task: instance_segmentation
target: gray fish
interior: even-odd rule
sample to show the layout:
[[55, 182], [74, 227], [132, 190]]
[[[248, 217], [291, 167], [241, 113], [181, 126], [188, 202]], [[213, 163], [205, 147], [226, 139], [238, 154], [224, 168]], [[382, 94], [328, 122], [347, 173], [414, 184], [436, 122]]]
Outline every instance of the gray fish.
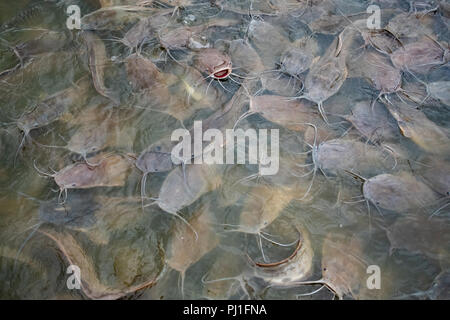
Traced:
[[391, 174], [381, 174], [365, 180], [362, 190], [364, 198], [369, 201], [378, 208], [380, 208], [400, 213], [410, 212], [413, 210], [421, 209], [423, 212], [428, 205], [436, 203], [441, 197], [425, 184], [418, 180], [412, 175], [403, 172], [395, 175]]

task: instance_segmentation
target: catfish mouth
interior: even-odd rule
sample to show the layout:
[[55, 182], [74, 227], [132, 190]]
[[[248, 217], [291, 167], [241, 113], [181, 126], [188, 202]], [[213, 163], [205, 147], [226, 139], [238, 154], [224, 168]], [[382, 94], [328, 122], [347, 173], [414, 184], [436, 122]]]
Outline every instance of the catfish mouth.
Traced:
[[212, 74], [215, 79], [224, 79], [228, 77], [231, 73], [231, 68], [227, 67], [228, 68], [222, 69], [220, 70]]

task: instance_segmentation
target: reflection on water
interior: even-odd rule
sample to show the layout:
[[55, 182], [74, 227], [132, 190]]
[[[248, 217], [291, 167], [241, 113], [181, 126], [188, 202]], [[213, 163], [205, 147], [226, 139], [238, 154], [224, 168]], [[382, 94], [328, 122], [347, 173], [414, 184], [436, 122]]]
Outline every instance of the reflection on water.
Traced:
[[[382, 30], [367, 29], [369, 0], [289, 1], [140, 1], [126, 0], [70, 1], [82, 10], [81, 30], [66, 29], [68, 1], [42, 1], [0, 1], [0, 122], [0, 297], [26, 299], [182, 299], [449, 299], [449, 138], [448, 3], [441, 1], [380, 1]], [[195, 120], [203, 120], [203, 129], [279, 129], [279, 173], [271, 176], [261, 174], [261, 168], [254, 164], [186, 165], [171, 162], [170, 153], [175, 143], [169, 139], [175, 128], [192, 128]], [[69, 290], [67, 266], [74, 265], [80, 268], [81, 289]]]

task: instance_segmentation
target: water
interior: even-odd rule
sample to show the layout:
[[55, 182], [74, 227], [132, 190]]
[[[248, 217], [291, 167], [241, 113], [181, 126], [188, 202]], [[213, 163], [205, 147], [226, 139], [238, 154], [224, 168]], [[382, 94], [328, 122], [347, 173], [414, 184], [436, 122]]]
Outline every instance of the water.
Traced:
[[[274, 1], [271, 7], [264, 1], [254, 1], [250, 11], [250, 1], [217, 1], [223, 8], [198, 1], [186, 1], [177, 9], [155, 5], [157, 12], [164, 12], [151, 27], [161, 36], [176, 28], [196, 30], [193, 39], [202, 44], [207, 43], [231, 56], [235, 75], [220, 82], [209, 78], [199, 85], [193, 57], [197, 51], [186, 48], [167, 50], [161, 47], [154, 31], [137, 50], [142, 56], [152, 61], [162, 76], [146, 97], [128, 79], [125, 59], [134, 50], [117, 41], [139, 20], [129, 13], [126, 20], [113, 22], [109, 29], [92, 31], [105, 46], [104, 75], [104, 87], [119, 98], [119, 104], [99, 93], [93, 83], [87, 58], [89, 54], [78, 30], [66, 29], [65, 1], [16, 1], [12, 3], [2, 0], [0, 4], [0, 71], [12, 69], [0, 77], [1, 110], [0, 157], [0, 297], [4, 299], [75, 299], [98, 298], [177, 299], [184, 297], [191, 299], [293, 299], [320, 287], [307, 285], [268, 288], [269, 281], [251, 261], [274, 263], [292, 255], [298, 235], [295, 225], [301, 226], [310, 239], [313, 258], [299, 263], [311, 263], [311, 270], [301, 280], [319, 280], [322, 276], [322, 263], [335, 256], [341, 258], [347, 253], [337, 250], [323, 258], [322, 249], [326, 235], [337, 235], [346, 239], [353, 237], [362, 244], [355, 255], [362, 262], [349, 285], [353, 289], [345, 298], [370, 299], [419, 299], [448, 297], [448, 282], [442, 281], [449, 267], [448, 206], [436, 212], [449, 198], [442, 194], [438, 200], [422, 204], [406, 212], [393, 212], [362, 201], [362, 182], [342, 170], [337, 176], [317, 171], [309, 192], [312, 175], [305, 175], [312, 167], [300, 167], [315, 160], [308, 151], [306, 130], [292, 131], [276, 116], [252, 115], [239, 122], [239, 128], [280, 129], [280, 170], [276, 176], [263, 176], [247, 181], [242, 179], [258, 172], [257, 165], [225, 165], [209, 168], [205, 177], [212, 181], [196, 199], [177, 213], [188, 221], [204, 210], [212, 222], [195, 241], [193, 231], [176, 216], [162, 210], [155, 204], [141, 208], [141, 172], [131, 163], [124, 180], [114, 187], [74, 188], [60, 194], [53, 178], [39, 174], [36, 168], [50, 174], [76, 162], [84, 163], [83, 156], [70, 150], [74, 144], [81, 149], [91, 142], [95, 149], [89, 149], [87, 157], [98, 155], [106, 160], [109, 153], [121, 154], [132, 162], [149, 146], [169, 137], [182, 124], [189, 129], [195, 120], [204, 120], [222, 110], [244, 81], [254, 94], [261, 86], [255, 79], [262, 72], [280, 81], [278, 94], [276, 86], [263, 88], [260, 94], [286, 95], [286, 87], [296, 85], [288, 75], [276, 71], [285, 48], [300, 46], [298, 41], [310, 37], [313, 59], [317, 64], [349, 22], [345, 19], [335, 27], [324, 26], [311, 36], [309, 25], [328, 10], [338, 19], [341, 12], [355, 21], [363, 18], [369, 1], [331, 1], [306, 7], [297, 1]], [[345, 168], [368, 178], [381, 173], [405, 173], [436, 189], [436, 177], [447, 175], [449, 154], [445, 144], [435, 143], [427, 152], [415, 139], [405, 137], [398, 131], [398, 135], [381, 141], [381, 145], [366, 144], [382, 154], [383, 171], [370, 166], [367, 172], [358, 171], [358, 166]], [[358, 101], [372, 101], [379, 93], [369, 80], [353, 76], [350, 72], [339, 91], [324, 101], [323, 106], [332, 125], [325, 125], [317, 113], [320, 142], [336, 138], [365, 142], [369, 137], [363, 137], [343, 119]], [[422, 82], [404, 70], [402, 74], [402, 88], [419, 96], [415, 101], [403, 95], [412, 108], [420, 105], [422, 111], [448, 138], [449, 106], [432, 96], [420, 104], [427, 94]], [[38, 103], [68, 88], [75, 88], [66, 109], [53, 119], [51, 113], [24, 141], [16, 122], [38, 107], [48, 112], [57, 107]], [[186, 271], [182, 293], [180, 272], [169, 268], [171, 244], [178, 237], [185, 237], [198, 250], [184, 258]], [[442, 44], [448, 43], [448, 14], [441, 8], [439, 13], [429, 12], [422, 28]], [[381, 2], [383, 27], [395, 16], [409, 11], [408, 1]], [[148, 173], [145, 194], [155, 199], [170, 172]], [[361, 50], [362, 38], [356, 36], [353, 44], [344, 43], [346, 63], [364, 69], [364, 62], [356, 59]], [[448, 65], [439, 65], [426, 74], [415, 75], [423, 82], [449, 81]], [[83, 290], [69, 290], [67, 285], [69, 263], [80, 266]], [[377, 265], [380, 270], [381, 288], [369, 290], [366, 283], [368, 265]], [[283, 247], [263, 239], [254, 231], [260, 215], [271, 221], [262, 233]], [[387, 235], [394, 225], [400, 226], [412, 220], [415, 232]], [[75, 85], [85, 75], [92, 85], [80, 100]], [[79, 0], [82, 16], [100, 8], [97, 2]], [[335, 295], [327, 289], [298, 299], [331, 299]], [[268, 24], [271, 29], [262, 31], [263, 37], [249, 27], [255, 22]], [[428, 182], [424, 177], [431, 166], [439, 172]], [[387, 96], [394, 105], [402, 101], [395, 92]], [[12, 47], [23, 48], [23, 60], [19, 60]], [[246, 39], [247, 51], [235, 45], [239, 39]], [[245, 232], [229, 232], [245, 225], [253, 230]], [[397, 153], [398, 164], [393, 166], [392, 149]], [[421, 39], [401, 38], [404, 45]], [[245, 112], [249, 102], [244, 101], [238, 114]], [[298, 75], [298, 81], [304, 81], [308, 70]], [[134, 1], [112, 1], [116, 4], [130, 4]], [[390, 102], [384, 100], [380, 108], [390, 107]], [[419, 11], [435, 8], [416, 5]], [[28, 40], [49, 39], [47, 44]], [[186, 188], [181, 182], [171, 188]], [[200, 28], [207, 23], [220, 26]], [[218, 242], [211, 248], [204, 242]], [[70, 140], [77, 134], [85, 139]], [[397, 130], [397, 122], [389, 115], [391, 121]], [[257, 57], [249, 61], [250, 51]], [[392, 248], [394, 239], [399, 248]], [[232, 128], [233, 120], [225, 125]], [[223, 278], [235, 279], [212, 282]]]

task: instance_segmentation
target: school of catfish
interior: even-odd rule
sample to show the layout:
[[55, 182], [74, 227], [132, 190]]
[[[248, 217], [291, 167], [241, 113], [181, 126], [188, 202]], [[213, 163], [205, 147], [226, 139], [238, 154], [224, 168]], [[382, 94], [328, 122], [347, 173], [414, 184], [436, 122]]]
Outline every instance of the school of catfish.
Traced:
[[[449, 44], [450, 2], [441, 0], [410, 1], [320, 0], [179, 0], [53, 0], [46, 1], [22, 0], [10, 8], [0, 3], [0, 120], [0, 273], [2, 298], [105, 299], [450, 299], [450, 100]], [[262, 175], [263, 164], [194, 164], [172, 158], [172, 131], [183, 128], [193, 133], [194, 121], [202, 121], [202, 130], [272, 129], [279, 130], [279, 171], [273, 175]], [[78, 5], [81, 13], [80, 29], [68, 30], [66, 24], [68, 5]], [[72, 264], [81, 270], [79, 291], [66, 288], [67, 269]], [[380, 8], [380, 28], [369, 28], [367, 6], [375, 4]], [[375, 288], [368, 281], [373, 265], [381, 271]]]

